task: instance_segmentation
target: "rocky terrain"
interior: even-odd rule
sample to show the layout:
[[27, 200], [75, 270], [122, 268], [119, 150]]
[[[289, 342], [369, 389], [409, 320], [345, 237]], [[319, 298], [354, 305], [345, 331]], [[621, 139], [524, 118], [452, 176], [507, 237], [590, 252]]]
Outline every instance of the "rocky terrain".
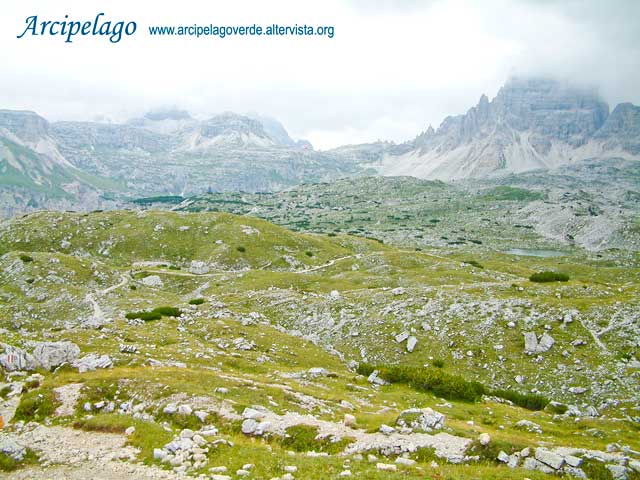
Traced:
[[[5, 378], [0, 385], [0, 466], [9, 478], [207, 478], [212, 479], [381, 478], [549, 478], [549, 474], [577, 478], [633, 479], [640, 477], [639, 293], [637, 256], [564, 247], [563, 256], [509, 254], [469, 242], [426, 247], [395, 246], [343, 232], [298, 233], [254, 217], [218, 212], [139, 211], [38, 213], [0, 223], [0, 370]], [[417, 198], [429, 189], [447, 189], [443, 183], [414, 180], [405, 185], [406, 198]], [[368, 179], [360, 188], [395, 191], [394, 181]], [[563, 272], [562, 281], [539, 283], [530, 280], [543, 271]], [[484, 196], [506, 195], [494, 186]]]
[[349, 175], [360, 170], [355, 164], [328, 153], [316, 152], [308, 142], [292, 140], [278, 121], [267, 118], [256, 119], [230, 113], [225, 113], [203, 121], [192, 119], [187, 112], [175, 111], [151, 112], [144, 117], [125, 124], [85, 122], [56, 122], [51, 124], [35, 113], [2, 110], [0, 114], [0, 180], [1, 215], [6, 216], [37, 209], [80, 209], [113, 208], [131, 196], [196, 194], [211, 191], [271, 191], [306, 182], [315, 182]]
[[407, 177], [390, 178], [380, 177], [352, 178], [329, 183], [303, 186], [272, 194], [222, 193], [175, 199], [169, 204], [151, 199], [133, 205], [188, 211], [220, 211], [257, 216], [294, 230], [319, 233], [342, 232], [373, 238], [399, 246], [425, 248], [436, 246], [450, 249], [507, 252], [513, 249], [535, 249], [571, 253], [574, 247], [624, 260], [640, 248], [639, 221], [640, 215], [640, 162], [618, 160], [588, 161], [555, 169], [510, 175], [496, 179], [467, 180], [450, 184]]
[[355, 477], [370, 479], [546, 479], [554, 477], [617, 480], [640, 478], [640, 108], [626, 103], [610, 109], [596, 93], [549, 80], [513, 79], [491, 100], [483, 96], [477, 106], [406, 143], [379, 142], [318, 152], [306, 141], [292, 139], [280, 123], [267, 117], [226, 113], [202, 120], [180, 110], [158, 110], [123, 124], [47, 121], [33, 112], [0, 111], [0, 217], [0, 273], [0, 475], [9, 479], [240, 478], [283, 480]]
[[123, 124], [63, 121], [51, 123], [32, 112], [1, 110], [0, 115], [0, 216], [6, 217], [40, 209], [85, 210], [117, 208], [134, 198], [161, 196], [167, 197], [200, 195], [207, 192], [274, 192], [308, 183], [329, 182], [341, 178], [381, 175], [446, 180], [501, 178], [511, 174], [579, 165], [583, 161], [637, 161], [640, 155], [640, 108], [629, 103], [619, 104], [609, 113], [609, 106], [594, 92], [549, 79], [511, 79], [491, 102], [483, 95], [478, 104], [463, 115], [447, 117], [436, 131], [430, 127], [413, 140], [398, 144], [387, 142], [343, 146], [329, 151], [316, 151], [306, 140], [293, 140], [282, 125], [273, 118], [223, 113], [207, 119], [194, 119], [188, 112], [175, 109], [154, 111]]
[[436, 131], [431, 126], [416, 138], [407, 153], [383, 155], [376, 166], [384, 176], [411, 175], [419, 178], [447, 180], [465, 178], [476, 178], [541, 169], [548, 169], [589, 159], [620, 158], [637, 160], [640, 153], [640, 107], [627, 103], [617, 105], [610, 114], [609, 107], [594, 91], [574, 87], [566, 83], [547, 79], [513, 78], [503, 86], [492, 102], [483, 94], [477, 105], [463, 115], [447, 117]]

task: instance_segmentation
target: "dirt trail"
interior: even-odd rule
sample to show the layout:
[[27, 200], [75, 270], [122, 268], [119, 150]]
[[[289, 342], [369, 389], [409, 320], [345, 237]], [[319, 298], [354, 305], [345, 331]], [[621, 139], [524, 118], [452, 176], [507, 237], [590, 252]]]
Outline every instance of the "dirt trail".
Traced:
[[[87, 293], [84, 300], [92, 306], [94, 323], [99, 325], [105, 323], [105, 317], [104, 313], [94, 297], [94, 293]], [[97, 297], [103, 296], [111, 292], [128, 284], [130, 277], [126, 275], [121, 275], [121, 280], [119, 283], [105, 289], [96, 291], [95, 294]]]
[[40, 456], [41, 467], [31, 467], [8, 474], [5, 478], [13, 480], [23, 480], [32, 479], [39, 480], [59, 478], [78, 480], [92, 479], [97, 480], [120, 480], [125, 478], [144, 479], [175, 479], [182, 478], [172, 472], [131, 462], [135, 460], [139, 450], [125, 445], [126, 439], [125, 435], [87, 432], [61, 427], [48, 427], [40, 425], [15, 435], [16, 441], [31, 448]]

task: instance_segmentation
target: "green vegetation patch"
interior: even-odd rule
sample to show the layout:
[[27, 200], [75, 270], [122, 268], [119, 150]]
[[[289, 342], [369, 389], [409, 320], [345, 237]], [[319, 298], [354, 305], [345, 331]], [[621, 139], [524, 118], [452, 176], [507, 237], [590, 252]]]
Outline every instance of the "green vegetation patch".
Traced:
[[481, 399], [483, 395], [490, 395], [508, 400], [523, 408], [535, 411], [544, 409], [549, 403], [548, 399], [540, 395], [532, 394], [524, 394], [510, 390], [496, 390], [492, 391], [479, 382], [469, 381], [458, 375], [453, 375], [441, 370], [445, 363], [441, 360], [434, 360], [432, 368], [417, 367], [398, 365], [379, 367], [366, 364], [359, 365], [357, 372], [368, 377], [376, 369], [381, 378], [391, 383], [399, 383], [406, 384], [419, 391], [424, 391], [449, 400], [456, 400], [468, 402], [475, 402]]
[[130, 312], [125, 315], [125, 318], [130, 319], [140, 319], [144, 321], [149, 321], [158, 320], [164, 317], [179, 317], [182, 313], [181, 309], [174, 307], [164, 306], [162, 307], [158, 307], [150, 311], [146, 311]]
[[184, 198], [180, 196], [157, 196], [153, 197], [146, 197], [132, 200], [132, 203], [142, 205], [149, 205], [155, 203], [174, 204], [178, 204], [182, 202]]
[[467, 260], [462, 262], [465, 264], [467, 264], [473, 266], [477, 268], [484, 269], [484, 266], [477, 261], [475, 260]]
[[491, 392], [492, 395], [501, 398], [508, 400], [516, 405], [526, 409], [535, 411], [542, 410], [549, 404], [549, 400], [544, 396], [536, 394], [524, 394], [511, 390], [498, 389]]
[[19, 404], [15, 412], [14, 421], [41, 421], [54, 414], [59, 402], [58, 402], [53, 391], [46, 389], [38, 389], [29, 391], [22, 396]]
[[18, 461], [11, 457], [3, 453], [0, 453], [0, 471], [7, 472], [14, 471], [22, 467], [29, 465], [34, 465], [38, 464], [38, 458], [36, 454], [31, 450], [27, 448], [25, 456], [22, 460]]
[[310, 451], [323, 452], [331, 454], [336, 454], [342, 452], [354, 440], [345, 438], [337, 439], [330, 437], [318, 438], [318, 427], [307, 425], [296, 425], [287, 428], [285, 437], [280, 440], [280, 442], [284, 448], [299, 452], [306, 452]]
[[470, 402], [476, 402], [488, 391], [480, 382], [468, 381], [461, 376], [448, 374], [439, 368], [422, 368], [400, 365], [396, 365], [384, 367], [375, 367], [365, 364], [361, 364], [357, 372], [368, 377], [375, 370], [379, 370], [379, 376], [388, 382], [409, 384], [412, 388], [421, 391], [430, 392], [437, 396], [451, 400], [458, 400]]
[[542, 200], [546, 197], [544, 193], [517, 187], [505, 186], [499, 186], [489, 190], [482, 196], [484, 200], [499, 201], [529, 201]]
[[555, 282], [565, 282], [569, 281], [569, 275], [562, 273], [555, 272], [549, 271], [543, 271], [531, 275], [528, 279], [532, 282], [542, 283]]

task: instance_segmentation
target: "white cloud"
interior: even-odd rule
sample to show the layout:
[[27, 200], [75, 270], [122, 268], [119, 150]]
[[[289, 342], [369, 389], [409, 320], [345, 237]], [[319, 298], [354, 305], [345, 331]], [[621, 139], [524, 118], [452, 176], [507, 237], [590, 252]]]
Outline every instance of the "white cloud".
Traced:
[[[256, 111], [279, 118], [294, 137], [306, 137], [319, 148], [379, 139], [405, 140], [411, 138], [431, 123], [436, 127], [447, 114], [462, 113], [476, 102], [482, 92], [492, 96], [511, 73], [552, 74], [599, 85], [609, 102], [640, 101], [640, 39], [638, 35], [638, 16], [625, 15], [625, 7], [634, 8], [631, 2], [617, 1], [615, 12], [604, 14], [599, 3], [469, 0], [346, 2], [331, 0], [322, 2], [272, 1], [200, 2], [189, 0], [179, 2], [85, 1], [54, 2], [25, 0], [4, 5], [0, 23], [0, 62], [4, 71], [0, 79], [0, 108], [33, 109], [50, 119], [91, 119], [100, 114], [120, 121], [161, 105], [177, 105], [203, 116], [227, 110], [239, 112]], [[248, 24], [261, 23], [335, 25], [335, 38], [202, 38], [148, 37], [145, 27], [157, 24]], [[136, 35], [113, 46], [103, 38], [80, 38], [72, 44], [64, 44], [60, 38], [14, 38], [22, 31], [25, 18], [36, 13], [42, 19], [58, 19], [67, 14], [74, 19], [89, 19], [102, 10], [113, 20], [134, 20], [139, 23]]]

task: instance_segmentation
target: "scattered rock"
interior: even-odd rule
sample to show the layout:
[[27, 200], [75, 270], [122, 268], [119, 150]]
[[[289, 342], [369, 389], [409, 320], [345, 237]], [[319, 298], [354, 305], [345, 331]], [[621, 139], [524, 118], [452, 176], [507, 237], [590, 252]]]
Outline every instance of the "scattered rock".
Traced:
[[111, 368], [113, 365], [111, 358], [107, 355], [89, 354], [84, 357], [73, 362], [72, 365], [73, 367], [78, 368], [79, 373], [84, 373], [88, 371], [92, 371], [98, 369]]
[[380, 371], [376, 370], [371, 373], [367, 379], [369, 383], [371, 383], [375, 385], [383, 385], [387, 384], [387, 382], [378, 376]]
[[421, 409], [417, 408], [412, 408], [401, 412], [396, 422], [398, 426], [409, 427], [415, 430], [425, 432], [430, 432], [434, 430], [442, 429], [444, 427], [445, 419], [444, 415], [430, 408]]
[[133, 354], [138, 352], [138, 348], [136, 345], [120, 344], [119, 349], [121, 353], [128, 353]]
[[514, 425], [516, 429], [525, 430], [531, 433], [542, 433], [542, 429], [541, 429], [540, 425], [525, 419], [526, 420], [520, 420]]
[[194, 261], [196, 260], [192, 261], [189, 268], [189, 272], [193, 274], [200, 275], [207, 274], [209, 271], [209, 265], [206, 263], [202, 261]]
[[556, 470], [560, 469], [564, 463], [564, 458], [561, 456], [546, 449], [542, 448], [537, 448], [535, 452], [535, 459]]
[[570, 387], [569, 390], [570, 393], [578, 395], [586, 393], [588, 389], [585, 387]]
[[255, 342], [251, 341], [248, 340], [242, 337], [239, 337], [232, 342], [236, 350], [248, 351], [252, 350], [256, 348], [256, 346]]
[[249, 435], [254, 433], [258, 427], [258, 422], [255, 420], [250, 418], [244, 420], [241, 426], [241, 430], [243, 434]]
[[543, 353], [549, 350], [555, 344], [555, 340], [550, 335], [545, 332], [541, 337], [539, 341], [537, 350], [539, 353]]
[[394, 337], [396, 342], [399, 343], [401, 343], [408, 339], [409, 335], [409, 332], [405, 331], [398, 334]]
[[177, 407], [177, 413], [180, 415], [188, 416], [192, 414], [193, 410], [191, 406], [187, 404], [184, 404]]
[[163, 283], [161, 279], [158, 275], [150, 275], [141, 279], [141, 283], [146, 286], [151, 287], [159, 287], [157, 288], [163, 287]]
[[380, 432], [385, 435], [390, 435], [396, 432], [395, 428], [392, 427], [385, 424], [382, 424], [379, 429]]
[[324, 368], [320, 367], [313, 367], [308, 370], [309, 375], [312, 377], [325, 377], [329, 375], [329, 371]]
[[382, 471], [395, 472], [397, 471], [397, 466], [394, 464], [377, 463], [376, 466], [377, 469]]
[[0, 438], [0, 452], [10, 457], [16, 461], [22, 461], [26, 454], [26, 448], [8, 436], [2, 435]]
[[407, 343], [406, 347], [408, 352], [413, 352], [414, 349], [417, 344], [417, 339], [415, 336], [411, 336], [407, 339]]
[[535, 332], [524, 332], [525, 352], [530, 353], [542, 353], [546, 352], [555, 344], [555, 340], [549, 334], [545, 332], [538, 341]]

